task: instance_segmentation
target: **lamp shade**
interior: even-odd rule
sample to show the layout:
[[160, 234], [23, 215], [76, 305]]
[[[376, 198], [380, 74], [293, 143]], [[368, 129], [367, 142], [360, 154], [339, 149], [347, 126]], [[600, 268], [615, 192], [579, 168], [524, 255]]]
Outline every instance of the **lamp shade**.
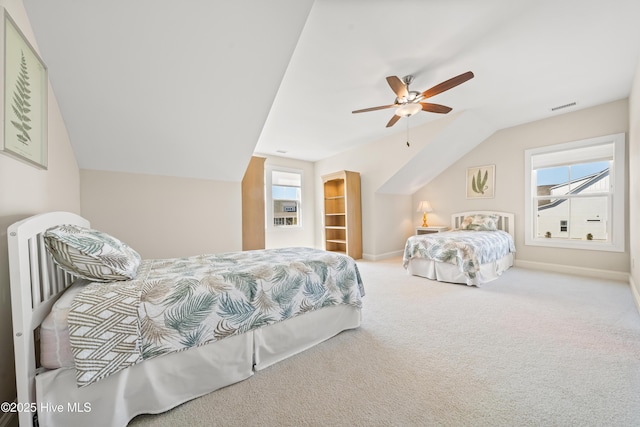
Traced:
[[432, 212], [433, 210], [429, 202], [427, 201], [421, 201], [418, 206], [417, 210], [415, 211], [420, 212]]

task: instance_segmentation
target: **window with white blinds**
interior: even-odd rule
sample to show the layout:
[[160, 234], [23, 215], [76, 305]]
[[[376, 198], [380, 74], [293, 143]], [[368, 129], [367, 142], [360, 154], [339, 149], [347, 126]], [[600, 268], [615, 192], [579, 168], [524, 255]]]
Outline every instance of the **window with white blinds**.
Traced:
[[266, 206], [272, 208], [267, 213], [267, 219], [272, 227], [284, 228], [289, 227], [300, 227], [302, 220], [301, 210], [302, 208], [302, 171], [286, 169], [287, 170], [268, 168], [266, 180], [268, 187], [266, 194], [268, 200]]

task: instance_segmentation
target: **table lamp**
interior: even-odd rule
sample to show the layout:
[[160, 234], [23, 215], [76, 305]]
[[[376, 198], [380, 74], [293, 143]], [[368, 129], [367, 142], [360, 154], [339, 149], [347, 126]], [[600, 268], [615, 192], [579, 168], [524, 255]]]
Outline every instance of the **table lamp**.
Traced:
[[421, 201], [417, 209], [417, 212], [423, 212], [423, 222], [422, 227], [428, 227], [427, 220], [427, 212], [432, 212], [433, 210], [429, 202], [427, 201]]

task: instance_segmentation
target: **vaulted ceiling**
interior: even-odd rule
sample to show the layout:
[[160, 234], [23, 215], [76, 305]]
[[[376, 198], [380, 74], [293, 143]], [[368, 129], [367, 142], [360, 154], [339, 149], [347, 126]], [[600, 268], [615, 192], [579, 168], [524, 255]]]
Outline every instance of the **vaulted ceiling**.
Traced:
[[[455, 112], [467, 111], [494, 130], [628, 97], [640, 50], [640, 3], [636, 0], [455, 0], [253, 0], [225, 1], [187, 0], [175, 3], [164, 0], [59, 1], [23, 0], [81, 168], [239, 181], [253, 151], [312, 161], [406, 130], [407, 119], [411, 127], [424, 126], [442, 115], [422, 112], [385, 129], [394, 109], [355, 114], [351, 110], [394, 103], [395, 97], [384, 77], [414, 75], [411, 89], [421, 91], [470, 69], [475, 78], [429, 100], [452, 107]], [[574, 106], [555, 111], [551, 108], [576, 102]]]

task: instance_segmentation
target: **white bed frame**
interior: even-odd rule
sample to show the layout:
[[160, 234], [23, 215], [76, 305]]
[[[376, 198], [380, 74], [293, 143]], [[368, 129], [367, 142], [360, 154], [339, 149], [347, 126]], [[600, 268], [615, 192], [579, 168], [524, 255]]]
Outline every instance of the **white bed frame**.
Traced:
[[[54, 262], [45, 248], [42, 235], [45, 230], [56, 225], [71, 224], [89, 227], [89, 221], [73, 213], [54, 212], [34, 216], [14, 224], [8, 228], [8, 238], [17, 394], [18, 408], [38, 409], [37, 418], [40, 426], [124, 426], [137, 415], [161, 413], [187, 401], [248, 378], [256, 372], [313, 346], [345, 330], [359, 327], [361, 317], [359, 308], [344, 305], [325, 308], [250, 332], [178, 353], [174, 353], [146, 361], [83, 388], [76, 387], [75, 368], [65, 368], [46, 371], [37, 367], [35, 338], [39, 326], [51, 310], [52, 305], [76, 278], [61, 270]], [[34, 426], [34, 411], [26, 410], [18, 413], [20, 427]]]
[[[469, 284], [470, 279], [453, 264], [445, 263], [422, 258], [411, 258], [407, 266], [407, 272], [412, 275], [418, 276], [434, 280], [452, 283]], [[462, 222], [466, 216], [470, 216], [478, 214], [493, 215], [498, 216], [497, 229], [507, 232], [515, 239], [514, 232], [514, 214], [505, 212], [493, 211], [466, 211], [468, 212], [454, 213], [451, 217], [451, 229], [459, 229]], [[513, 253], [509, 253], [501, 259], [491, 263], [481, 265], [473, 284], [480, 285], [494, 280], [513, 265], [514, 259]]]

